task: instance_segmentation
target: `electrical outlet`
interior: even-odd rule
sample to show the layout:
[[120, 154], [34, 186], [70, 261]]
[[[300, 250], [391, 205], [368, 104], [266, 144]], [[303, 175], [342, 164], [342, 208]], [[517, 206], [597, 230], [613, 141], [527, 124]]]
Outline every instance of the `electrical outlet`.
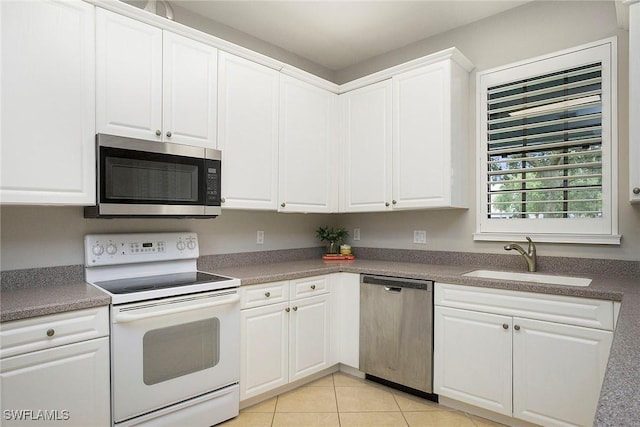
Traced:
[[414, 230], [414, 234], [413, 243], [420, 244], [426, 244], [426, 231], [424, 230]]
[[257, 236], [256, 243], [259, 244], [264, 244], [264, 231], [258, 230], [257, 232]]
[[360, 241], [360, 228], [354, 228], [353, 231], [353, 240], [356, 241]]

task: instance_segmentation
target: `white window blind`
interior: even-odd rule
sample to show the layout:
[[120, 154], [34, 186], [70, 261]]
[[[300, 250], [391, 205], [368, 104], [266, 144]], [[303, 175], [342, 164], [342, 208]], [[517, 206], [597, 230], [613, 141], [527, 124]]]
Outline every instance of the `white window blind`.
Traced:
[[488, 71], [478, 73], [478, 203], [476, 240], [507, 240], [526, 234], [538, 237], [538, 241], [601, 243], [617, 244], [621, 240], [617, 233], [616, 152], [615, 93], [616, 85], [615, 38]]
[[492, 87], [487, 90], [487, 131], [488, 135], [487, 160], [487, 181], [488, 185], [487, 216], [498, 219], [523, 218], [593, 218], [602, 216], [602, 63], [591, 64]]

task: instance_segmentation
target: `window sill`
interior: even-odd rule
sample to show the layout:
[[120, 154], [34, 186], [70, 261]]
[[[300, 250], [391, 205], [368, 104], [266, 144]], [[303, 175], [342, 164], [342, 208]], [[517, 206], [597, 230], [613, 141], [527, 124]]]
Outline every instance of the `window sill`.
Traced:
[[524, 241], [525, 236], [531, 237], [532, 240], [537, 243], [552, 243], [575, 244], [606, 245], [620, 245], [622, 236], [620, 235], [601, 235], [571, 234], [517, 233], [473, 233], [474, 241]]

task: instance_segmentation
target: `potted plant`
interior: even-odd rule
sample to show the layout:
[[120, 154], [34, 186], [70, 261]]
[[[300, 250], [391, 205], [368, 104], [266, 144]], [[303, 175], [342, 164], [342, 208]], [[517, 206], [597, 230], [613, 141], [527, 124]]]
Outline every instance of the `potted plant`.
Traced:
[[322, 241], [326, 241], [328, 244], [326, 251], [327, 254], [338, 254], [340, 245], [348, 235], [347, 230], [341, 227], [336, 228], [330, 227], [319, 227], [316, 231], [317, 237]]

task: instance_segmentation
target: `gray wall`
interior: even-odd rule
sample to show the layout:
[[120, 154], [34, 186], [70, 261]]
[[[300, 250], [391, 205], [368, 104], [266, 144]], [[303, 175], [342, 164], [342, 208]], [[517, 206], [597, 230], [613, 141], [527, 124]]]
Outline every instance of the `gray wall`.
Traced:
[[[200, 234], [202, 255], [319, 246], [313, 232], [318, 225], [342, 225], [350, 229], [360, 227], [362, 240], [353, 244], [359, 246], [428, 250], [503, 253], [502, 243], [474, 242], [472, 237], [475, 227], [475, 182], [470, 180], [468, 190], [471, 209], [465, 210], [420, 211], [377, 214], [313, 215], [226, 211], [216, 220], [105, 220], [83, 219], [81, 207], [17, 207], [3, 206], [0, 210], [0, 270], [10, 270], [23, 268], [79, 264], [83, 263], [82, 240], [85, 233], [144, 231], [194, 231]], [[539, 244], [539, 254], [577, 257], [640, 260], [640, 206], [632, 207], [628, 202], [628, 32], [618, 30], [613, 2], [535, 2], [436, 37], [425, 40], [336, 73], [337, 81], [345, 81], [455, 45], [481, 70], [487, 69], [611, 36], [618, 35], [619, 94], [618, 99], [619, 137], [619, 226], [623, 239], [621, 246]], [[475, 72], [471, 80], [469, 151], [475, 154]], [[427, 230], [427, 245], [413, 245], [413, 230]], [[256, 245], [256, 230], [265, 230], [265, 245]], [[476, 169], [471, 154], [470, 171]], [[194, 23], [198, 17], [190, 17]]]
[[[1, 233], [0, 258], [0, 270], [10, 270], [26, 268], [83, 264], [83, 236], [90, 233], [191, 231], [199, 233], [200, 253], [206, 255], [281, 249], [316, 247], [322, 245], [315, 237], [315, 229], [321, 225], [328, 225], [336, 219], [330, 215], [283, 214], [226, 210], [217, 219], [85, 219], [81, 207], [23, 207], [3, 206], [0, 211]], [[256, 244], [256, 233], [259, 229], [265, 232], [265, 242], [261, 245]]]

